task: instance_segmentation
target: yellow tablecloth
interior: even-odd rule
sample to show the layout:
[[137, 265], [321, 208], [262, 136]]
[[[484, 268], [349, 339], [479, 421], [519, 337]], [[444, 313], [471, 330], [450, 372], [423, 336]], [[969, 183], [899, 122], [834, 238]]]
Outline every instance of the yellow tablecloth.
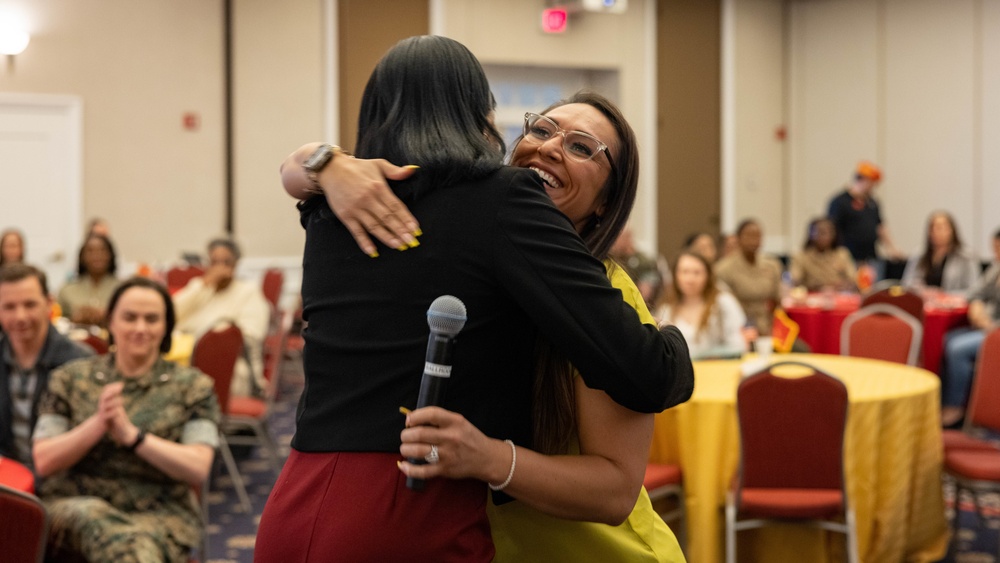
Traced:
[[[826, 355], [780, 355], [773, 359], [804, 361], [840, 378], [849, 390], [850, 404], [845, 440], [846, 488], [856, 513], [859, 552], [863, 562], [928, 562], [940, 560], [946, 552], [949, 533], [945, 517], [941, 485], [942, 454], [939, 421], [939, 378], [926, 370], [882, 361]], [[687, 515], [688, 559], [693, 563], [723, 562], [725, 522], [722, 511], [728, 486], [738, 465], [739, 439], [735, 409], [736, 388], [740, 379], [740, 360], [695, 362], [695, 389], [691, 401], [657, 416], [650, 461], [681, 464], [683, 471]], [[824, 541], [824, 532], [803, 527], [779, 526], [738, 533], [739, 561], [806, 562], [842, 561], [843, 540]]]
[[171, 349], [163, 356], [165, 360], [174, 362], [186, 366], [190, 365], [190, 361], [195, 343], [195, 337], [191, 334], [174, 331], [172, 335]]

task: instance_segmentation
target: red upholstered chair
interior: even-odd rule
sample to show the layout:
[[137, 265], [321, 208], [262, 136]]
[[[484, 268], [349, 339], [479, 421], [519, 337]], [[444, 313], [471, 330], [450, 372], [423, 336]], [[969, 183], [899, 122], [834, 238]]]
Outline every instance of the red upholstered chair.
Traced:
[[49, 524], [47, 513], [44, 506], [38, 498], [33, 495], [0, 485], [0, 562], [42, 562], [44, 556]]
[[682, 471], [678, 465], [671, 464], [649, 463], [646, 468], [643, 484], [651, 501], [655, 501], [671, 496], [676, 497], [676, 508], [668, 512], [660, 513], [661, 518], [666, 522], [676, 521], [679, 525], [683, 525], [685, 510], [682, 483]]
[[[230, 391], [235, 364], [243, 349], [243, 334], [237, 326], [227, 323], [207, 332], [196, 342], [191, 359], [191, 365], [213, 378], [217, 397], [223, 417], [223, 424], [231, 402]], [[231, 477], [238, 496], [245, 511], [250, 512], [252, 508], [246, 489], [225, 435], [220, 427], [220, 450], [227, 470]]]
[[924, 316], [924, 299], [918, 294], [905, 288], [896, 280], [884, 280], [874, 286], [864, 295], [861, 305], [863, 307], [873, 304], [882, 303], [893, 305], [901, 309], [922, 323]]
[[966, 413], [965, 423], [962, 430], [946, 430], [942, 432], [943, 446], [946, 453], [953, 450], [998, 450], [997, 446], [979, 438], [986, 431], [1000, 433], [1000, 330], [992, 330], [985, 338], [978, 355], [976, 372]]
[[109, 349], [109, 345], [107, 341], [100, 337], [88, 331], [87, 336], [80, 342], [93, 350], [96, 354], [101, 355], [108, 353]]
[[883, 303], [877, 303], [865, 306], [846, 317], [841, 328], [841, 355], [883, 360], [910, 365], [917, 365], [923, 333], [922, 325], [917, 319], [895, 306]]
[[[846, 534], [848, 562], [858, 563], [854, 513], [849, 503], [844, 485], [843, 449], [849, 394], [841, 381], [808, 365], [797, 362], [780, 362], [744, 379], [737, 389], [737, 407], [741, 445], [741, 466], [727, 495], [726, 512], [726, 554], [728, 563], [736, 563], [737, 532], [776, 523], [798, 523]], [[792, 367], [812, 372], [800, 378], [775, 375]]]
[[271, 304], [272, 310], [277, 310], [282, 290], [283, 290], [284, 275], [281, 269], [272, 268], [265, 271], [262, 282], [262, 291], [267, 301]]
[[[1000, 451], [994, 450], [952, 450], [945, 452], [944, 468], [946, 473], [956, 484], [956, 491], [955, 498], [957, 503], [963, 491], [970, 491], [973, 497], [977, 515], [981, 518], [983, 513], [980, 498], [980, 493], [995, 493], [1000, 492]], [[953, 527], [957, 522], [957, 509], [956, 516], [953, 520]], [[953, 532], [952, 537], [957, 536]]]
[[183, 288], [191, 279], [204, 275], [204, 271], [201, 267], [191, 265], [187, 266], [180, 266], [169, 269], [166, 274], [166, 283], [169, 293], [172, 294]]

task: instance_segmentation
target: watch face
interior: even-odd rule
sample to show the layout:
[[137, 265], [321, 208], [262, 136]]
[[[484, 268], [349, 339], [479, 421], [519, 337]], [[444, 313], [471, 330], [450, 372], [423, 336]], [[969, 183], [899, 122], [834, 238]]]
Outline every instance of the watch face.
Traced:
[[310, 171], [317, 172], [322, 169], [329, 162], [333, 156], [333, 148], [329, 145], [322, 145], [311, 155], [303, 165], [303, 168]]

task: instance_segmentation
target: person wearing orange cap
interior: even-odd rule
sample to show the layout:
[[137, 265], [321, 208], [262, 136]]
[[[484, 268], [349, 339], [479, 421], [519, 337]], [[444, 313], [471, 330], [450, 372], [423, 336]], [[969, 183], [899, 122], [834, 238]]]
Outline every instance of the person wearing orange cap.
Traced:
[[877, 259], [876, 243], [880, 241], [888, 253], [893, 257], [902, 255], [894, 245], [883, 222], [878, 203], [872, 196], [872, 192], [881, 179], [881, 170], [875, 165], [864, 160], [857, 165], [852, 183], [830, 201], [828, 216], [834, 223], [844, 245], [858, 263]]

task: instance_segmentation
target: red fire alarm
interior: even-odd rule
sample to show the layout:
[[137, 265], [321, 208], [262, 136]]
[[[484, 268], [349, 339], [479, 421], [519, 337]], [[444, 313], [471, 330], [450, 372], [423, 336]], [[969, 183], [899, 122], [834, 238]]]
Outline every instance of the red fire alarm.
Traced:
[[182, 120], [183, 128], [188, 131], [197, 131], [200, 127], [200, 117], [198, 113], [194, 112], [185, 112], [182, 116]]
[[563, 33], [567, 30], [568, 14], [566, 7], [555, 7], [557, 8], [544, 9], [542, 13], [542, 28], [545, 33]]

